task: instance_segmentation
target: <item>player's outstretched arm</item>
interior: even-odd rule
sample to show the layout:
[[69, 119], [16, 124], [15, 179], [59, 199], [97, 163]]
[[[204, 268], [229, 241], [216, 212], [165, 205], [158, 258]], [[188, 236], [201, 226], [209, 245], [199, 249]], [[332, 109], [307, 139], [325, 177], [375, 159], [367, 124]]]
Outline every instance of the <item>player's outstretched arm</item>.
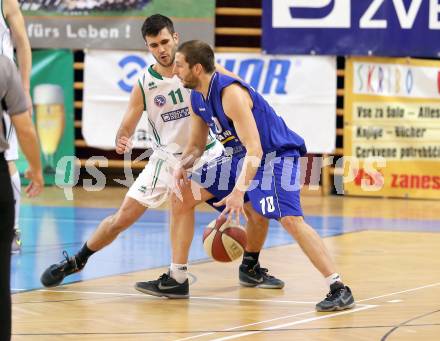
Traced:
[[181, 189], [181, 182], [187, 185], [189, 181], [187, 174], [187, 170], [192, 167], [197, 160], [201, 157], [205, 149], [207, 139], [209, 131], [209, 128], [202, 118], [195, 114], [192, 109], [191, 105], [189, 105], [189, 108], [191, 120], [191, 129], [189, 141], [186, 145], [180, 162], [175, 169], [173, 173], [174, 179], [174, 187], [177, 189]]
[[144, 110], [146, 109], [145, 106], [142, 90], [139, 84], [136, 84], [133, 88], [130, 97], [129, 101], [128, 106], [124, 115], [116, 136], [116, 151], [119, 155], [129, 151], [132, 146], [131, 138]]
[[190, 137], [182, 156], [182, 160], [181, 164], [182, 168], [187, 169], [192, 167], [197, 159], [201, 157], [205, 149], [208, 135], [209, 131], [209, 128], [206, 123], [202, 118], [194, 113], [190, 104], [189, 108], [191, 119]]
[[243, 165], [242, 171], [237, 181], [235, 188], [246, 192], [250, 182], [254, 177], [261, 161], [263, 152], [257, 126], [252, 111], [253, 103], [248, 91], [239, 85], [234, 83], [224, 89], [222, 97], [222, 104], [226, 115], [232, 120], [240, 140], [247, 150], [245, 162]]
[[219, 206], [227, 205], [222, 214], [228, 214], [228, 220], [234, 219], [239, 222], [239, 217], [243, 212], [244, 194], [248, 188], [252, 179], [254, 178], [261, 161], [263, 153], [256, 123], [252, 111], [253, 103], [248, 91], [239, 85], [234, 83], [224, 89], [222, 95], [222, 104], [225, 114], [232, 120], [237, 133], [238, 137], [246, 149], [246, 154], [243, 162], [243, 166], [233, 190], [229, 195], [214, 205]]

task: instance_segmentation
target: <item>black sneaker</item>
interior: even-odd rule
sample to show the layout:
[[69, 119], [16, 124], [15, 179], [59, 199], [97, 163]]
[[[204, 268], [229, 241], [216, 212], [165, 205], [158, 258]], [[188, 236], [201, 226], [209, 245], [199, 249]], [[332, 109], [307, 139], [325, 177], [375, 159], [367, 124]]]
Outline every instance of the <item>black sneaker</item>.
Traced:
[[259, 262], [255, 266], [251, 267], [241, 264], [239, 268], [239, 281], [242, 286], [251, 287], [256, 287], [266, 289], [280, 289], [284, 287], [284, 282], [277, 278], [268, 274], [268, 269], [264, 268], [261, 268]]
[[135, 285], [135, 289], [143, 293], [155, 296], [163, 297], [180, 299], [189, 298], [189, 283], [187, 278], [183, 283], [177, 282], [174, 278], [170, 277], [169, 272], [163, 274], [156, 280], [145, 282], [137, 282]]
[[330, 287], [330, 291], [327, 295], [325, 299], [320, 302], [316, 304], [316, 310], [320, 312], [338, 311], [341, 310], [349, 309], [355, 306], [355, 302], [353, 296], [349, 287], [345, 286], [340, 282], [334, 282]]
[[85, 264], [81, 265], [77, 263], [75, 256], [69, 257], [66, 251], [63, 251], [63, 256], [66, 258], [57, 264], [53, 264], [45, 270], [41, 276], [40, 280], [42, 284], [46, 287], [53, 287], [59, 285], [63, 280], [67, 276], [77, 272], [81, 271]]

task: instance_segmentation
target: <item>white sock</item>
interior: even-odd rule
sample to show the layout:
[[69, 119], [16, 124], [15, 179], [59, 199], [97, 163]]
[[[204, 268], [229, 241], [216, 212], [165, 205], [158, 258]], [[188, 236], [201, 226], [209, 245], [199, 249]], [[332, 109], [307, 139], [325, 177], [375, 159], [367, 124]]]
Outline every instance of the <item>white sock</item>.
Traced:
[[19, 216], [20, 211], [21, 191], [21, 182], [19, 173], [17, 170], [11, 177], [11, 181], [15, 203], [15, 227], [17, 230], [18, 226]]
[[334, 273], [324, 279], [326, 280], [328, 286], [329, 286], [336, 282], [341, 282], [342, 284], [342, 280], [339, 274], [338, 273]]
[[181, 264], [171, 263], [170, 268], [170, 276], [174, 279], [179, 283], [184, 283], [187, 278], [187, 272], [188, 264]]

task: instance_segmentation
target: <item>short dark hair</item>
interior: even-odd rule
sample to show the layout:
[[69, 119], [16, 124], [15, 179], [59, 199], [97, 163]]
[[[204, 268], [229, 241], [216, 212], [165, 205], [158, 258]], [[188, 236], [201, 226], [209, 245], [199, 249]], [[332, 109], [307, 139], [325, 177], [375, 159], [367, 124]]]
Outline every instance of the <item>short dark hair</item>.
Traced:
[[170, 33], [173, 34], [175, 33], [173, 22], [167, 17], [160, 14], [154, 14], [147, 18], [144, 22], [141, 30], [143, 38], [147, 36], [157, 36], [163, 28], [167, 28]]
[[185, 57], [186, 61], [191, 68], [197, 64], [201, 64], [206, 73], [212, 73], [215, 69], [214, 52], [212, 48], [206, 43], [202, 41], [198, 40], [192, 40], [182, 43], [178, 48], [177, 52], [182, 53]]

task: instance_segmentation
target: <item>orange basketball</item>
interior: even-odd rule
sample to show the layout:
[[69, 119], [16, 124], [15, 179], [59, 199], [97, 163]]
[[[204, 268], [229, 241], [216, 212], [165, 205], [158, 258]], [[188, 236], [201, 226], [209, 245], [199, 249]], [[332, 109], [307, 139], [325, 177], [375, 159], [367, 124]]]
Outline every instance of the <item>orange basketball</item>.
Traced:
[[246, 245], [247, 239], [246, 231], [242, 226], [226, 222], [226, 218], [222, 216], [211, 222], [205, 229], [203, 235], [203, 243], [206, 253], [215, 260], [221, 262], [230, 262], [242, 256]]

